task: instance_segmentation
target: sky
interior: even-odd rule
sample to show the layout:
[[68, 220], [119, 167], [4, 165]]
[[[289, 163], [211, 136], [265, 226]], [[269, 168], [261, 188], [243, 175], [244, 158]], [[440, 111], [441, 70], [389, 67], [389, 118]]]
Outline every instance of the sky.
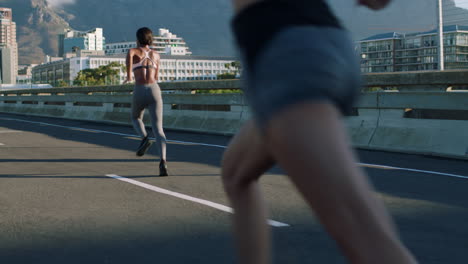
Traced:
[[459, 7], [463, 8], [468, 9], [468, 1], [466, 0], [455, 0], [455, 3], [457, 7]]
[[[47, 0], [48, 3], [53, 6], [60, 6], [64, 4], [71, 4], [75, 2], [77, 0]], [[468, 0], [454, 0], [455, 3], [457, 7], [468, 9]], [[335, 1], [336, 3], [336, 0], [331, 0], [332, 2]], [[349, 2], [353, 2], [351, 1], [346, 1]]]

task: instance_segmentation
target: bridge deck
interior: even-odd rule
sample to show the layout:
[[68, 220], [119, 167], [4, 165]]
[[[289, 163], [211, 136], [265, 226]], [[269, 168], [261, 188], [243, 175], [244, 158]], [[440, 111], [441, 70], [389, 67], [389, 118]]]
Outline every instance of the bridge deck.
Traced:
[[[139, 142], [131, 128], [86, 122], [0, 114], [0, 263], [199, 263], [235, 263], [230, 230], [230, 214], [226, 212], [228, 203], [222, 189], [219, 173], [219, 165], [224, 146], [230, 141], [228, 137], [168, 131], [168, 155], [171, 177], [157, 178], [156, 148], [152, 148], [149, 154], [138, 159], [133, 152]], [[361, 159], [377, 189], [395, 218], [405, 241], [423, 263], [465, 263], [468, 232], [468, 176], [468, 162], [392, 153], [360, 151]], [[275, 263], [344, 263], [332, 241], [328, 238], [309, 210], [279, 169], [275, 168], [261, 181], [270, 209], [271, 217], [277, 225], [286, 224], [290, 226], [273, 228], [275, 248]]]

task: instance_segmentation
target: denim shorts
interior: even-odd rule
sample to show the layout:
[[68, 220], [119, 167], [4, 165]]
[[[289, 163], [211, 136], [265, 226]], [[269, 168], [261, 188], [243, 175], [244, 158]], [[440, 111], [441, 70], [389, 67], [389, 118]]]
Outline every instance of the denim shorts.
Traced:
[[325, 102], [335, 105], [344, 115], [351, 110], [361, 86], [361, 75], [356, 53], [354, 49], [350, 35], [346, 30], [334, 27], [307, 25], [289, 27], [277, 32], [258, 54], [252, 63], [245, 63], [247, 58], [243, 57], [244, 75], [245, 84], [244, 88], [245, 94], [258, 124], [264, 128], [268, 121], [281, 111], [290, 106], [301, 103], [308, 103]]

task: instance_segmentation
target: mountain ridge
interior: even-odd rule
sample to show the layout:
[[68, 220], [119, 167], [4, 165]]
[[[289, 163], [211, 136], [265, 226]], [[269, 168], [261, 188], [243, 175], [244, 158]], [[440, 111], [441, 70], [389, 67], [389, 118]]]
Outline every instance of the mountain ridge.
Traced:
[[19, 64], [26, 64], [39, 63], [44, 60], [45, 54], [54, 54], [58, 48], [57, 38], [57, 34], [61, 32], [66, 28], [70, 26], [63, 16], [70, 18], [70, 15], [63, 13], [59, 15], [53, 10], [49, 6], [45, 0], [21, 0], [10, 6], [13, 10], [13, 19], [17, 24], [17, 37], [19, 56]]

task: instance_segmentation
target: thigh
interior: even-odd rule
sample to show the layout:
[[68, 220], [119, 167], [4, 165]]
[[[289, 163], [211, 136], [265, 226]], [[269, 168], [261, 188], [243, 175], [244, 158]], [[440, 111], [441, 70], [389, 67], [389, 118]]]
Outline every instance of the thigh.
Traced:
[[148, 89], [147, 101], [149, 106], [150, 104], [152, 109], [153, 108], [157, 117], [157, 118], [161, 119], [162, 117], [163, 105], [163, 101], [161, 91], [159, 85], [155, 83], [151, 85], [151, 89], [149, 91]]
[[132, 116], [132, 118], [143, 118], [144, 111], [146, 106], [144, 103], [143, 98], [141, 95], [136, 92], [134, 92], [132, 100], [131, 110]]
[[[279, 113], [277, 117], [269, 122], [266, 129], [268, 146], [277, 161], [285, 170], [290, 178], [305, 198], [327, 230], [337, 242], [352, 263], [416, 263], [399, 241], [395, 227], [383, 203], [373, 194], [373, 189], [366, 176], [357, 165], [355, 156], [351, 148], [340, 116], [334, 106], [330, 104], [305, 103], [292, 106]], [[284, 137], [289, 138], [286, 143]]]
[[269, 121], [266, 130], [266, 136], [269, 149], [276, 160], [288, 175], [318, 214], [323, 221], [333, 220], [339, 212], [338, 208], [344, 204], [347, 209], [354, 207], [358, 208], [368, 201], [373, 201], [371, 187], [366, 178], [357, 165], [355, 155], [352, 150], [339, 112], [332, 104], [322, 103], [305, 103], [292, 106], [279, 113], [277, 117]]

